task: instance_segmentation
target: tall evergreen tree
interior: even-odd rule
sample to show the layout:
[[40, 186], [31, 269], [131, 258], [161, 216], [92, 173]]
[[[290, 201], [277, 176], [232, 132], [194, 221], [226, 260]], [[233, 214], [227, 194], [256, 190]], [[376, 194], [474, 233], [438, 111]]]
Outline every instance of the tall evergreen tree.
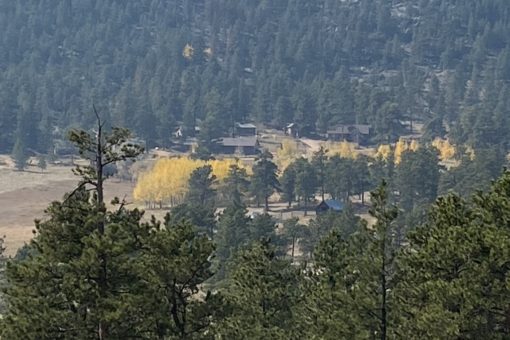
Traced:
[[247, 174], [246, 169], [240, 167], [236, 164], [230, 166], [229, 170], [228, 175], [225, 179], [223, 185], [223, 193], [227, 202], [235, 202], [239, 204], [242, 203], [243, 198], [247, 191], [250, 183]]
[[409, 235], [409, 246], [404, 249], [400, 266], [401, 270], [399, 283], [395, 290], [399, 297], [399, 307], [402, 311], [402, 321], [401, 332], [402, 336], [442, 338], [480, 338], [503, 339], [508, 337], [510, 333], [507, 314], [508, 308], [508, 286], [504, 283], [509, 274], [508, 247], [509, 247], [508, 210], [510, 187], [510, 175], [507, 171], [492, 187], [487, 193], [479, 192], [473, 195], [471, 200], [467, 201], [454, 194], [450, 194], [437, 201], [426, 224]]
[[212, 172], [212, 168], [209, 164], [194, 170], [191, 175], [188, 182], [188, 190], [187, 199], [190, 203], [203, 206], [207, 205], [212, 204], [216, 195], [216, 191], [212, 188], [216, 181], [216, 176]]
[[273, 155], [267, 151], [264, 151], [258, 158], [253, 168], [253, 172], [251, 184], [252, 192], [258, 199], [261, 198], [264, 200], [265, 210], [269, 212], [269, 197], [276, 191], [280, 191], [280, 184], [277, 175], [278, 169], [275, 163], [272, 162]]
[[295, 192], [298, 197], [301, 197], [304, 203], [304, 211], [305, 217], [307, 214], [308, 204], [311, 198], [312, 202], [315, 198], [315, 194], [318, 186], [317, 175], [314, 167], [308, 160], [301, 158], [295, 162], [296, 179]]
[[[326, 338], [336, 337], [349, 338], [375, 338], [384, 339], [393, 338], [397, 325], [391, 324], [395, 318], [394, 299], [391, 293], [395, 284], [396, 260], [394, 237], [394, 222], [397, 212], [396, 208], [387, 202], [387, 186], [383, 183], [371, 196], [373, 205], [369, 213], [377, 220], [372, 228], [362, 223], [360, 231], [346, 237], [337, 229], [333, 230], [321, 243], [315, 253], [316, 264], [319, 269], [310, 275], [314, 283], [309, 287], [310, 293], [308, 301], [301, 313], [302, 322], [310, 327], [310, 336], [314, 335]], [[309, 311], [316, 311], [315, 315]]]
[[12, 156], [14, 160], [15, 166], [17, 170], [22, 171], [24, 170], [27, 164], [26, 164], [29, 158], [27, 154], [27, 151], [23, 143], [19, 138], [16, 142], [12, 151]]
[[317, 173], [318, 184], [320, 189], [322, 202], [325, 198], [326, 167], [328, 159], [327, 154], [328, 150], [321, 146], [319, 150], [315, 152], [313, 157], [312, 164], [315, 168]]
[[286, 260], [278, 258], [273, 247], [267, 242], [257, 242], [238, 253], [234, 261], [231, 273], [224, 288], [225, 301], [231, 313], [222, 322], [217, 325], [216, 331], [222, 338], [279, 339], [290, 339], [300, 335], [295, 333], [295, 323], [293, 310], [294, 306], [299, 300], [299, 270], [290, 266], [290, 263]]

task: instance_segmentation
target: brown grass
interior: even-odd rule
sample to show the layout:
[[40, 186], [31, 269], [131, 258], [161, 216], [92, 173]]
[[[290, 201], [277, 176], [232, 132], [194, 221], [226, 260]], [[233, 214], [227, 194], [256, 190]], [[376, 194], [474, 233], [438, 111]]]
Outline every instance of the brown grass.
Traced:
[[[0, 168], [0, 236], [5, 236], [6, 255], [14, 255], [18, 248], [33, 237], [34, 219], [44, 219], [44, 209], [53, 201], [62, 199], [64, 194], [74, 189], [79, 179], [73, 175], [70, 166], [59, 166], [51, 165], [42, 173], [36, 167], [28, 167], [27, 171], [22, 172], [14, 170], [7, 156], [0, 156], [1, 163]], [[129, 182], [121, 182], [113, 178], [105, 185], [106, 197], [109, 202], [115, 195], [122, 199], [126, 197], [127, 202], [132, 202], [132, 195], [133, 184]]]

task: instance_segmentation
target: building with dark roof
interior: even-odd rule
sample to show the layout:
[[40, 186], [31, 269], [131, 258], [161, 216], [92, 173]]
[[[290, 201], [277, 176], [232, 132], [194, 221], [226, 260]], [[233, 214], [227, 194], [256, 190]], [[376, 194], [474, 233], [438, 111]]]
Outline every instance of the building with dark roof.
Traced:
[[340, 201], [331, 199], [330, 199], [322, 201], [319, 205], [316, 206], [315, 210], [317, 215], [319, 215], [328, 212], [328, 211], [339, 212], [343, 211], [344, 205]]
[[327, 139], [333, 141], [343, 141], [354, 142], [360, 144], [366, 144], [369, 140], [371, 133], [371, 125], [366, 125], [355, 124], [351, 125], [339, 125], [332, 129], [327, 131]]
[[255, 125], [250, 123], [236, 123], [235, 130], [235, 135], [238, 136], [256, 136], [257, 132], [257, 129]]
[[218, 144], [220, 148], [220, 153], [227, 154], [252, 155], [258, 154], [259, 143], [256, 136], [241, 136], [239, 137], [225, 137], [219, 140]]

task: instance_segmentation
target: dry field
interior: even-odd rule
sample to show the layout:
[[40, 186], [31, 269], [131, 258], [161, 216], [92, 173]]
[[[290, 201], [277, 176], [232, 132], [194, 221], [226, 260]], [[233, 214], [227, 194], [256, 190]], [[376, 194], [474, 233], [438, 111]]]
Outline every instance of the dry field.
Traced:
[[[53, 201], [61, 199], [65, 193], [72, 190], [76, 185], [78, 178], [73, 175], [71, 166], [51, 165], [42, 173], [36, 166], [29, 166], [25, 172], [15, 171], [8, 156], [0, 156], [0, 236], [6, 236], [6, 255], [14, 255], [19, 247], [32, 238], [34, 227], [34, 219], [44, 219], [44, 209]], [[120, 182], [115, 179], [107, 182], [106, 189], [107, 200], [117, 196], [130, 201], [133, 185], [128, 182]]]

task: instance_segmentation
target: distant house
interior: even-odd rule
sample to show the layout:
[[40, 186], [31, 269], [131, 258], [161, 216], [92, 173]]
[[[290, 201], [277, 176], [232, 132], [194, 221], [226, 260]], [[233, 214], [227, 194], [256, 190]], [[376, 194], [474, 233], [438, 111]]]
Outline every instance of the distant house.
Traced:
[[178, 127], [173, 133], [173, 137], [179, 139], [183, 137], [184, 136], [183, 129], [182, 127]]
[[256, 126], [250, 123], [236, 123], [235, 130], [235, 135], [238, 136], [256, 136], [257, 132]]
[[173, 144], [173, 149], [179, 152], [194, 152], [198, 144], [198, 142], [197, 138], [192, 137], [188, 137], [184, 139], [183, 139], [178, 142]]
[[337, 212], [341, 212], [343, 209], [343, 204], [337, 200], [329, 199], [330, 200], [325, 200], [320, 203], [320, 204], [316, 206], [315, 210], [317, 215], [319, 215], [325, 213], [329, 211]]
[[227, 154], [252, 155], [258, 154], [259, 143], [256, 136], [241, 136], [239, 137], [225, 137], [219, 140], [218, 145], [219, 143], [220, 153]]
[[354, 142], [360, 144], [366, 144], [370, 138], [371, 132], [371, 125], [364, 125], [354, 124], [352, 125], [339, 125], [332, 129], [327, 131], [327, 139], [333, 141], [341, 141], [345, 140], [350, 142]]
[[[185, 127], [181, 126], [179, 126], [173, 133], [173, 137], [177, 139], [180, 139], [186, 136], [190, 136], [192, 134], [188, 133], [185, 133]], [[194, 129], [194, 136], [195, 136], [199, 135], [200, 131], [200, 127], [199, 126], [195, 126]]]
[[294, 137], [295, 138], [299, 138], [299, 132], [298, 125], [295, 123], [290, 123], [285, 126], [284, 131], [285, 135]]

